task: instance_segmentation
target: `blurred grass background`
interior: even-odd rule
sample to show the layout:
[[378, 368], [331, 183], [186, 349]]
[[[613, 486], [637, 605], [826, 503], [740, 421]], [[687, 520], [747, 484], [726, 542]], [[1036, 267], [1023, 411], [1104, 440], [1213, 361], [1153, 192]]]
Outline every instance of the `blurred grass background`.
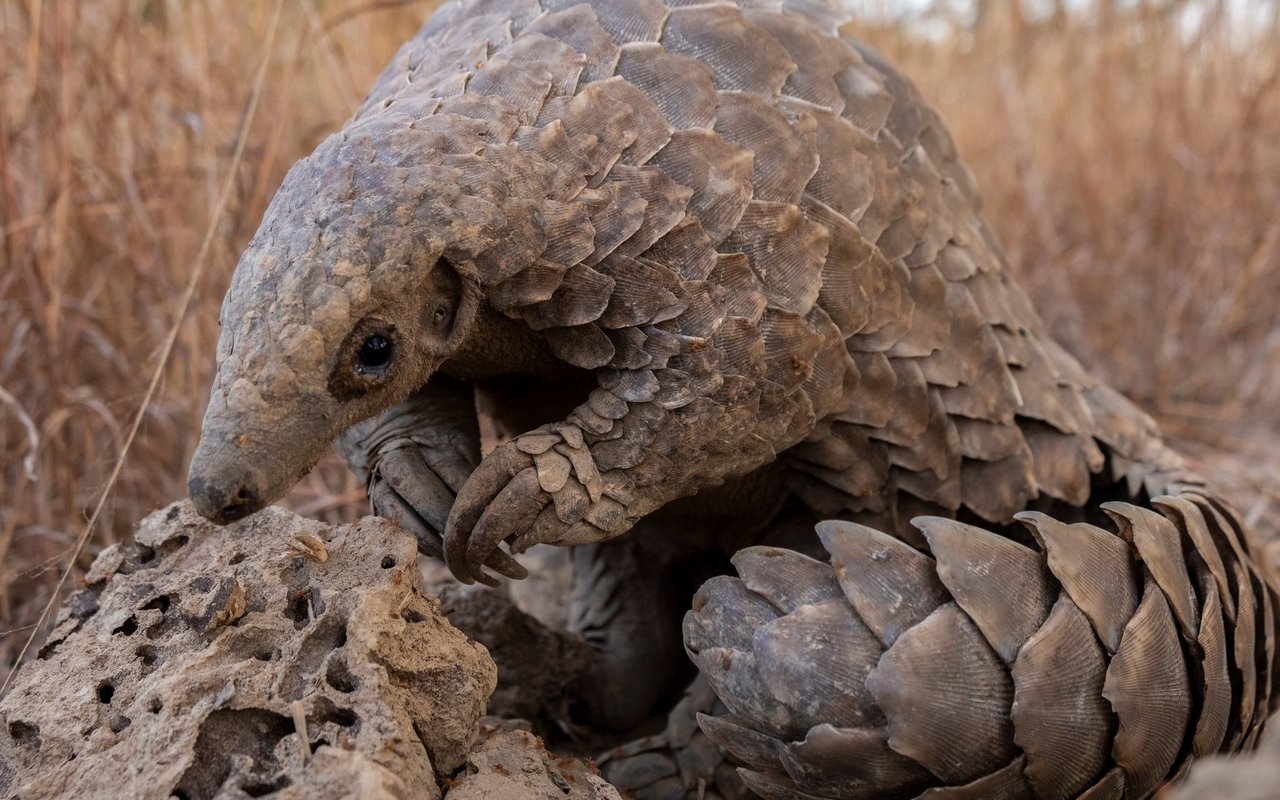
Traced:
[[[286, 0], [274, 51], [262, 52], [271, 4], [237, 0], [0, 0], [0, 667], [7, 667], [24, 640], [103, 487], [152, 371], [238, 141], [246, 139], [231, 201], [216, 233], [210, 262], [132, 453], [80, 566], [149, 511], [181, 495], [211, 377], [219, 302], [237, 258], [287, 168], [345, 120], [382, 66], [437, 4], [436, 0]], [[1259, 498], [1280, 484], [1280, 150], [1280, 13], [1275, 0], [848, 0], [864, 13], [854, 31], [887, 52], [940, 108], [984, 190], [987, 211], [1046, 320], [1071, 350], [1157, 416], [1171, 433]], [[363, 512], [363, 492], [340, 463], [330, 459], [309, 476], [286, 502], [300, 512], [337, 521]], [[251, 128], [243, 120], [255, 73], [263, 57], [271, 59], [262, 104]], [[1263, 502], [1246, 509], [1258, 518], [1272, 513]]]

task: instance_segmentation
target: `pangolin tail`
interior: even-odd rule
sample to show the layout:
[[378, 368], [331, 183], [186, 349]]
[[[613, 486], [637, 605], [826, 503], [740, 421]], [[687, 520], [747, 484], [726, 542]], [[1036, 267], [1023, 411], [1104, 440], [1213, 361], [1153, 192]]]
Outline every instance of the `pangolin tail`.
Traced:
[[702, 586], [684, 623], [685, 647], [729, 713], [699, 718], [704, 733], [738, 760], [744, 782], [762, 798], [1126, 798], [1147, 796], [1202, 755], [1253, 746], [1275, 699], [1276, 593], [1252, 554], [1239, 519], [1212, 495], [1187, 491], [1154, 499], [1148, 508], [1121, 502], [1103, 505], [1115, 529], [1061, 522], [1038, 512], [1019, 514], [1026, 542], [950, 519], [926, 517], [913, 521], [930, 545], [925, 553], [864, 525], [832, 521], [817, 527], [830, 564], [779, 548], [748, 548], [733, 558], [739, 576], [715, 578]]

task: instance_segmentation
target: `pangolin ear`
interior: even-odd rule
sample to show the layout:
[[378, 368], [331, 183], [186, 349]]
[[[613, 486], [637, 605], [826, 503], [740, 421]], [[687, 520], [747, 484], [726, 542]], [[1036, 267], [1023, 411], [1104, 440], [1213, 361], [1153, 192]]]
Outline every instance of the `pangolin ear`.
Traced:
[[480, 291], [475, 281], [470, 279], [447, 258], [441, 258], [430, 271], [420, 290], [423, 301], [421, 308], [421, 341], [428, 352], [434, 355], [446, 357], [458, 347], [473, 323], [479, 303]]

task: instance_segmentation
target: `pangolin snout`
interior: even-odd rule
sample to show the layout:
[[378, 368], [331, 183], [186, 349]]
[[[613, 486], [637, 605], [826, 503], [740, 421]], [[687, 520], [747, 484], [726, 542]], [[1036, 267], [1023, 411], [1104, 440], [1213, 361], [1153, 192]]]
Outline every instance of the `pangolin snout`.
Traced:
[[191, 474], [188, 483], [189, 495], [198, 513], [213, 522], [223, 525], [239, 520], [259, 510], [266, 505], [252, 475], [232, 477], [226, 476], [214, 478], [199, 474]]
[[190, 463], [187, 486], [190, 499], [198, 513], [216, 524], [228, 524], [244, 518], [281, 499], [320, 459], [336, 434], [331, 428], [322, 406], [280, 401], [273, 406], [246, 411], [229, 409], [219, 394], [215, 394], [206, 413], [200, 440]]

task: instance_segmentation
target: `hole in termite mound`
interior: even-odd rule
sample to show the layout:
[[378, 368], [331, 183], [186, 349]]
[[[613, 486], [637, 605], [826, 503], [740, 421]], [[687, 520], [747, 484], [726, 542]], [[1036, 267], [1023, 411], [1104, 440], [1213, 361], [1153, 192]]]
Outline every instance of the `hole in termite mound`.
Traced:
[[143, 673], [147, 674], [159, 666], [164, 663], [163, 653], [157, 648], [151, 645], [142, 645], [135, 650], [135, 654], [142, 662], [144, 668]]
[[171, 604], [170, 598], [166, 595], [159, 595], [142, 606], [140, 610], [158, 610], [163, 615], [167, 612]]
[[38, 725], [15, 720], [9, 723], [8, 732], [11, 738], [20, 746], [29, 747], [39, 750], [41, 743]]
[[358, 687], [358, 681], [349, 669], [346, 660], [336, 654], [329, 658], [326, 670], [326, 682], [336, 690], [343, 693], [353, 693]]
[[292, 595], [289, 603], [285, 610], [285, 616], [293, 621], [295, 630], [303, 630], [311, 621], [324, 613], [325, 605], [318, 589], [311, 588], [302, 590]]
[[[244, 709], [222, 709], [212, 712], [201, 725], [189, 767], [170, 794], [193, 800], [204, 800], [225, 794], [233, 794], [236, 787], [251, 796], [263, 796], [288, 785], [288, 778], [282, 774], [282, 765], [278, 762], [277, 746], [282, 739], [295, 734], [294, 724], [288, 717], [264, 709], [248, 708]], [[237, 760], [250, 765], [248, 774], [235, 769], [234, 775], [243, 775], [241, 786], [224, 786], [233, 774], [233, 766]]]
[[105, 704], [109, 704], [112, 702], [116, 688], [114, 682], [108, 680], [100, 682], [96, 689], [96, 696], [99, 702]]

